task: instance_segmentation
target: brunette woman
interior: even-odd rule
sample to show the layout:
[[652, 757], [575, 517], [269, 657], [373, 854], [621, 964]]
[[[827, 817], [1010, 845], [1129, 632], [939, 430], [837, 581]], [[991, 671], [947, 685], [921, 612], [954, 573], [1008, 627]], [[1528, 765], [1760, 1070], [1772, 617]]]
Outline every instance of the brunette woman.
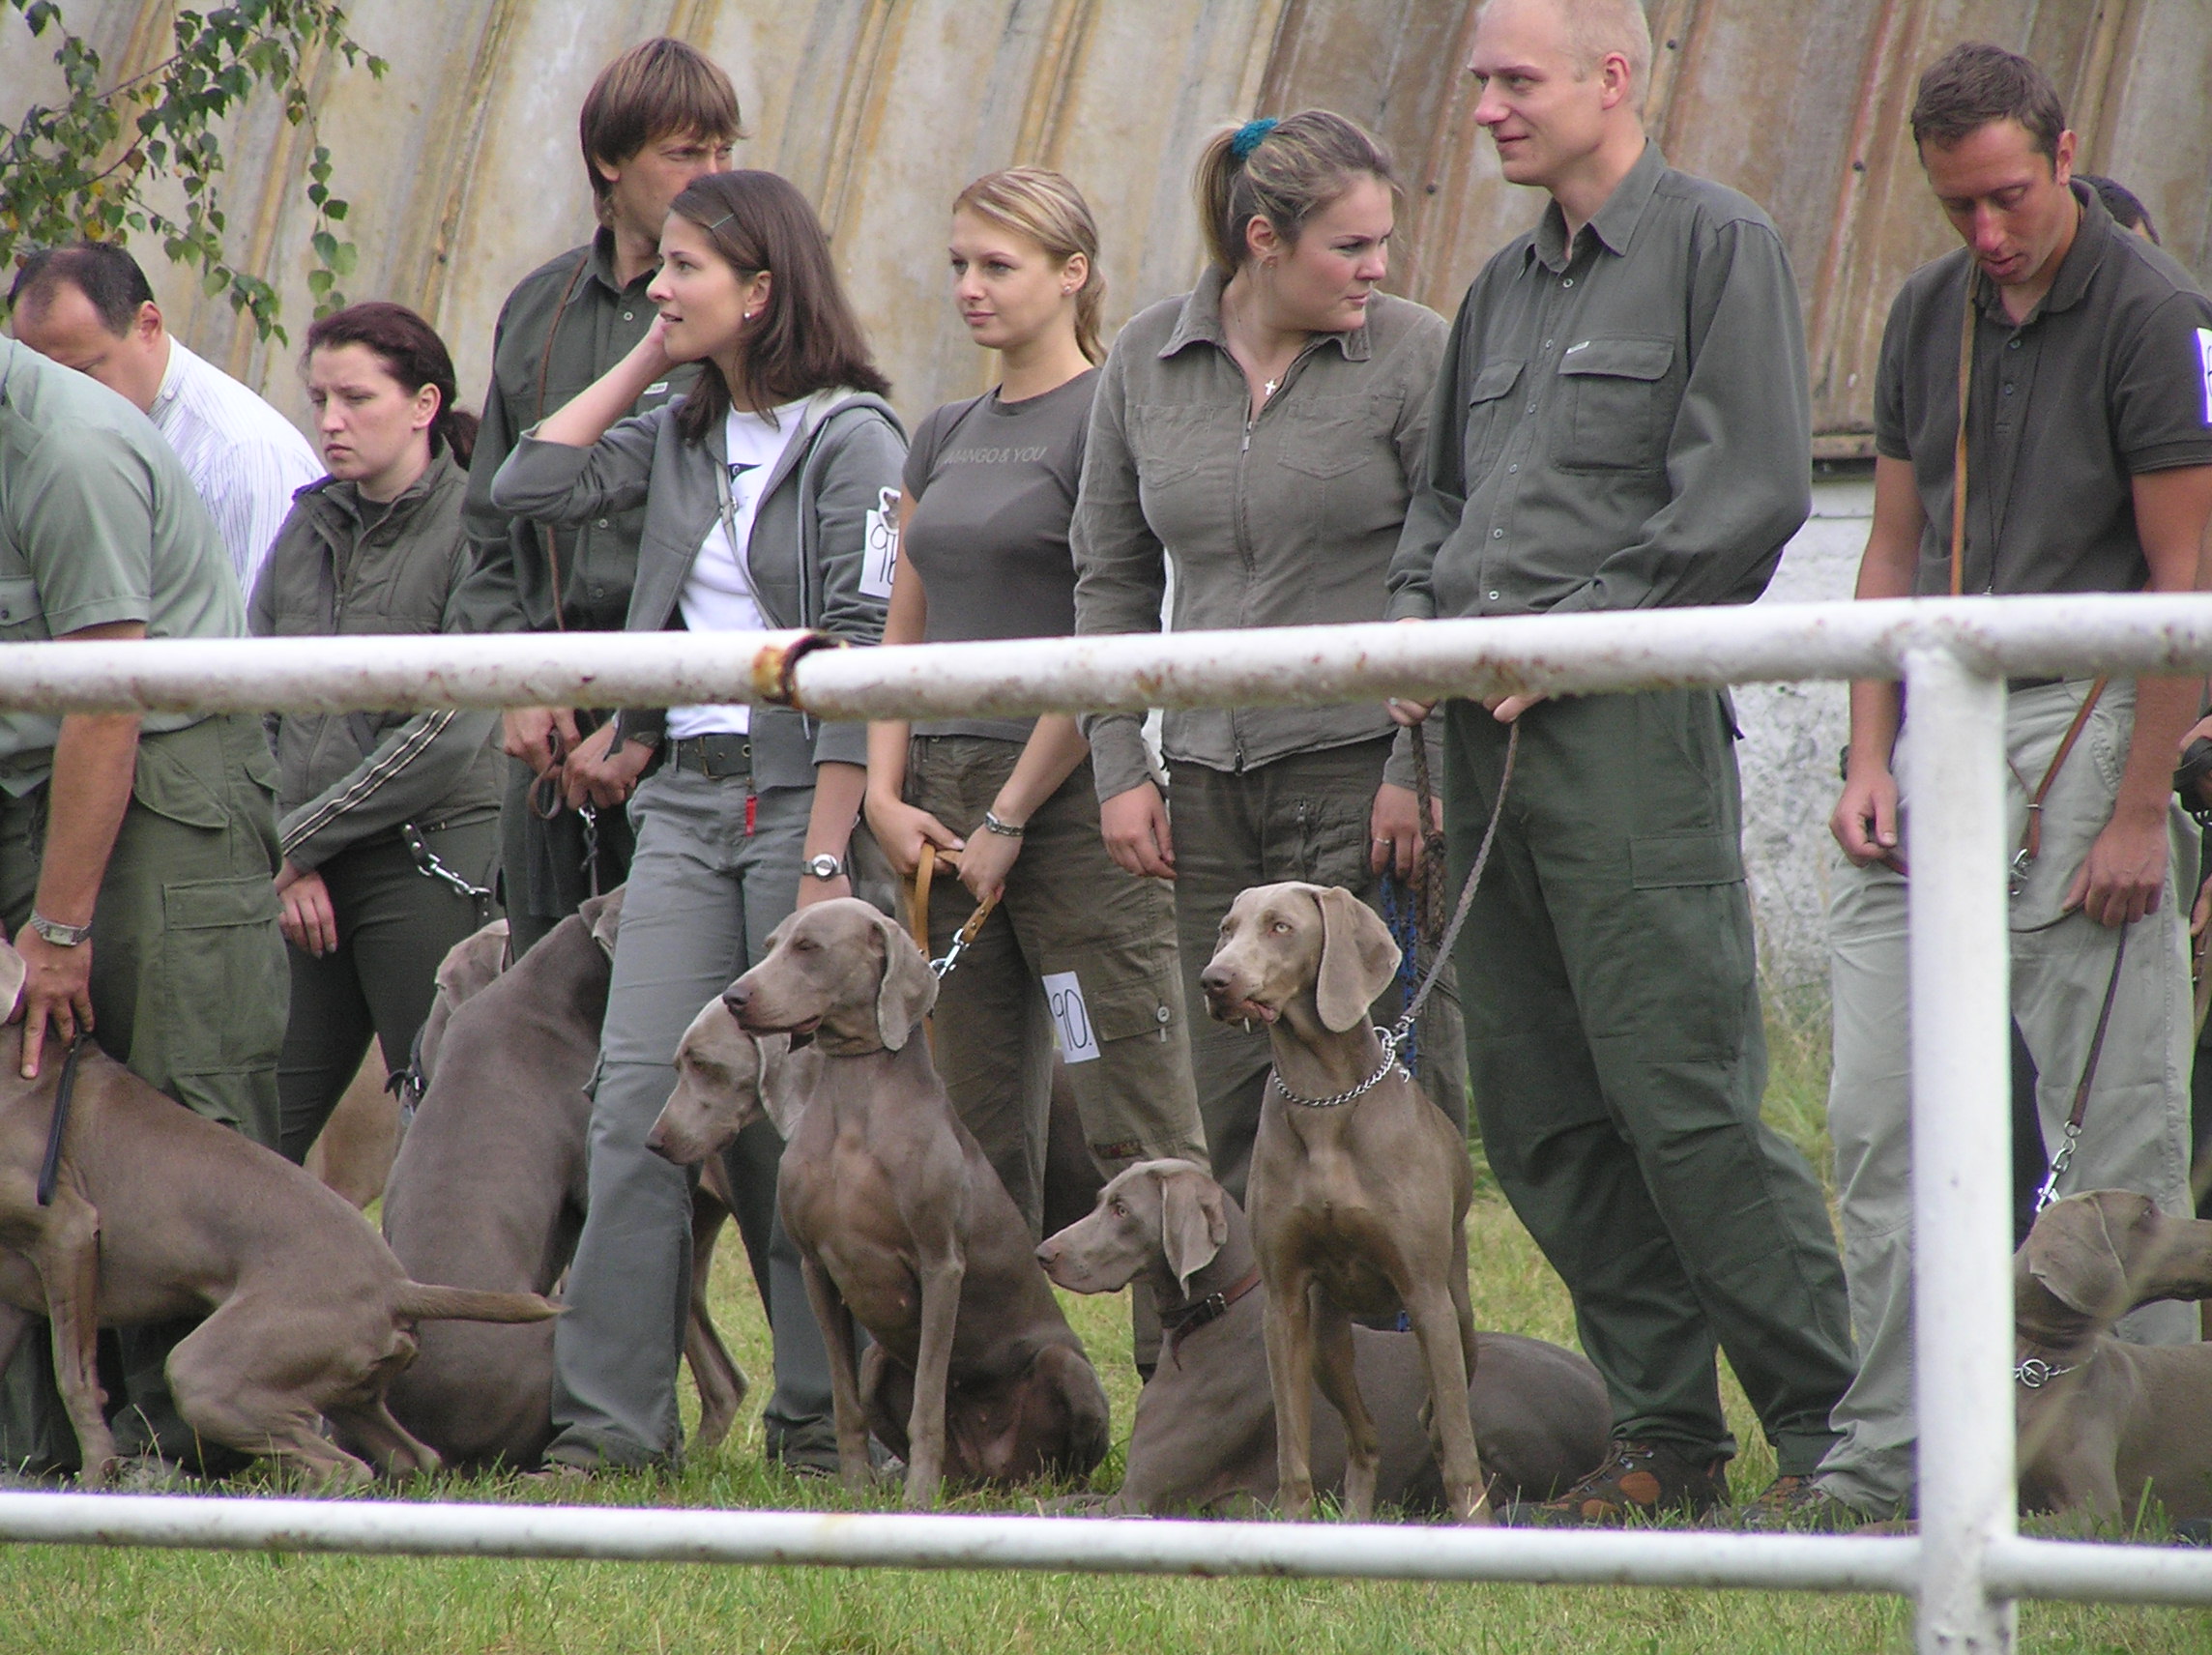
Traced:
[[[1033, 1010], [1041, 988], [1057, 1022], [1089, 1149], [1108, 1176], [1139, 1158], [1204, 1157], [1177, 966], [1172, 900], [1163, 887], [1118, 867], [1102, 844], [1088, 747], [1070, 715], [1032, 719], [969, 716], [870, 726], [867, 820], [897, 872], [910, 879], [925, 840], [957, 859], [960, 890], [944, 890], [929, 904], [931, 953], [942, 954], [981, 899], [999, 903], [944, 985], [937, 1008], [935, 1060], [952, 1100], [1032, 1227], [1039, 1230], [1053, 1038]], [[885, 643], [1067, 635], [1073, 630], [1075, 572], [1067, 542], [1101, 348], [1096, 321], [1103, 295], [1094, 218], [1074, 185], [1055, 172], [1024, 167], [986, 175], [955, 199], [949, 247], [953, 302], [975, 343], [1000, 354], [1001, 382], [994, 391], [939, 408], [920, 423], [906, 465], [900, 546]]]
[[[278, 761], [282, 866], [276, 881], [291, 963], [291, 1004], [278, 1077], [283, 1154], [302, 1160], [376, 1037], [388, 1064], [404, 1064], [435, 994], [435, 972], [448, 949], [491, 918], [501, 782], [495, 712], [444, 711], [420, 713], [281, 714], [271, 717]], [[452, 598], [471, 556], [461, 517], [476, 420], [455, 406], [454, 373], [446, 345], [420, 315], [394, 303], [363, 303], [316, 320], [308, 329], [304, 367], [316, 438], [330, 476], [300, 492], [258, 576], [250, 606], [250, 629], [260, 636], [457, 631]]]
[[[613, 369], [524, 437], [494, 480], [495, 504], [532, 521], [575, 522], [644, 505], [645, 524], [626, 629], [750, 630], [809, 626], [863, 644], [878, 640], [890, 581], [867, 555], [888, 550], [905, 442], [811, 208], [785, 179], [749, 169], [703, 177], [677, 196], [662, 232], [655, 327]], [[637, 838], [614, 962], [591, 1130], [589, 1208], [556, 1338], [553, 1463], [581, 1468], [673, 1464], [682, 1446], [675, 1382], [683, 1340], [690, 1251], [688, 1176], [644, 1147], [644, 1136], [674, 1087], [673, 1053], [691, 1017], [764, 952], [768, 935], [799, 904], [852, 893], [845, 862], [865, 782], [865, 726], [825, 724], [796, 711], [734, 705], [626, 713], [581, 745], [563, 768], [569, 798], [610, 806], [627, 798]], [[774, 1330], [776, 1388], [764, 1415], [771, 1457], [811, 1470], [835, 1466], [827, 1362], [791, 1245], [774, 1217], [778, 1138], [764, 1121], [728, 1152], [740, 1223]], [[678, 402], [625, 420], [637, 397], [682, 361], [703, 364], [693, 388]]]
[[[1430, 392], [1447, 326], [1425, 307], [1381, 293], [1395, 213], [1390, 159], [1377, 140], [1341, 115], [1315, 109], [1221, 132], [1202, 155], [1195, 185], [1211, 263], [1193, 291], [1142, 311], [1119, 335], [1099, 378], [1073, 531], [1078, 633], [1156, 630], [1173, 564], [1175, 629], [1381, 621], [1385, 577], [1423, 447]], [[1199, 1099], [1215, 1176], [1241, 1200], [1269, 1059], [1266, 1031], [1208, 1022], [1198, 983], [1232, 898], [1247, 886], [1292, 879], [1343, 886], [1377, 903], [1382, 871], [1410, 874], [1419, 845], [1410, 746], [1378, 706], [1168, 712], [1162, 732], [1169, 785], [1164, 797], [1134, 714], [1087, 718], [1106, 846], [1127, 871], [1173, 882]], [[1464, 1065], [1456, 1005], [1441, 985], [1419, 1027], [1417, 1075], [1436, 1103], [1464, 1123]], [[1386, 1025], [1400, 1002], [1394, 987], [1374, 1009]]]

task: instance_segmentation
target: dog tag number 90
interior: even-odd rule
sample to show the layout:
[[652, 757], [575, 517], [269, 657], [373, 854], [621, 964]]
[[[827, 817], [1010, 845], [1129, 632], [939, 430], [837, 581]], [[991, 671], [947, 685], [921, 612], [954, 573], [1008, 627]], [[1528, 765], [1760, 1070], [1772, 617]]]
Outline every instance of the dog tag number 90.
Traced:
[[1063, 1061], [1070, 1064], [1098, 1060], [1100, 1053], [1090, 1020], [1077, 973], [1045, 973], [1041, 979], [1056, 1027]]

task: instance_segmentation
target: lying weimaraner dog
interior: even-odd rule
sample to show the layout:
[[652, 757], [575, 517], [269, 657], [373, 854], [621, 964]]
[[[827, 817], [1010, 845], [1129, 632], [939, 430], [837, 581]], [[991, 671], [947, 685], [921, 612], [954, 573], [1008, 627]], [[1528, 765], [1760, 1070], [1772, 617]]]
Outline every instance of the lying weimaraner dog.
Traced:
[[[1140, 1395], [1121, 1490], [1104, 1506], [1108, 1514], [1159, 1514], [1271, 1504], [1277, 1492], [1275, 1411], [1267, 1377], [1258, 1268], [1245, 1213], [1203, 1168], [1183, 1160], [1154, 1160], [1126, 1169], [1107, 1185], [1091, 1214], [1044, 1241], [1037, 1256], [1055, 1284], [1076, 1292], [1115, 1292], [1140, 1277], [1151, 1285], [1169, 1341], [1159, 1367]], [[1483, 1331], [1476, 1336], [1481, 1355], [1470, 1392], [1494, 1499], [1543, 1499], [1590, 1471], [1607, 1452], [1612, 1418], [1608, 1393], [1595, 1368], [1580, 1354], [1539, 1340]], [[1441, 1507], [1443, 1493], [1434, 1452], [1419, 1418], [1428, 1384], [1414, 1337], [1353, 1325], [1352, 1335], [1359, 1388], [1376, 1417], [1381, 1437], [1377, 1501], [1415, 1511]], [[1345, 1437], [1331, 1411], [1317, 1414], [1311, 1463], [1317, 1487], [1335, 1493], [1345, 1474]]]
[[2015, 1263], [2020, 1492], [2023, 1509], [2050, 1512], [2084, 1511], [2112, 1522], [2132, 1514], [2150, 1494], [2175, 1521], [2212, 1517], [2212, 1343], [2149, 1348], [2121, 1342], [2110, 1330], [2128, 1310], [2155, 1300], [2212, 1298], [2212, 1222], [2168, 1216], [2141, 1194], [2108, 1189], [2066, 1198], [2041, 1213]]
[[[387, 1409], [386, 1389], [416, 1353], [416, 1323], [457, 1319], [504, 1322], [543, 1321], [559, 1313], [543, 1296], [418, 1283], [343, 1198], [281, 1156], [174, 1103], [87, 1041], [75, 1053], [73, 1095], [51, 1205], [38, 1204], [37, 1185], [66, 1061], [47, 1061], [36, 1082], [18, 1079], [19, 1027], [0, 1035], [0, 1368], [37, 1315], [50, 1319], [57, 1383], [78, 1440], [84, 1482], [104, 1482], [117, 1458], [95, 1368], [97, 1328], [206, 1315], [167, 1357], [166, 1374], [179, 1413], [200, 1436], [249, 1455], [269, 1455], [329, 1484], [367, 1480], [368, 1466], [319, 1434], [326, 1418], [386, 1475], [437, 1470], [439, 1454], [408, 1433]], [[14, 1005], [26, 971], [19, 954], [0, 944], [0, 1003]]]
[[[974, 1138], [956, 1118], [917, 1031], [937, 986], [922, 956], [900, 927], [863, 901], [846, 897], [807, 906], [778, 927], [767, 955], [725, 992], [724, 1002], [745, 1033], [810, 1039], [821, 1066], [782, 1155], [778, 1201], [830, 1350], [840, 1466], [849, 1487], [867, 1482], [869, 1428], [908, 1462], [905, 1497], [910, 1507], [934, 1504], [942, 1481], [1007, 1483], [1049, 1473], [1083, 1475], [1103, 1459], [1109, 1440], [1105, 1393], [1035, 1260], [1027, 1227]], [[854, 1319], [874, 1338], [864, 1370], [857, 1358]]]
[[[596, 1064], [623, 890], [589, 900], [504, 973], [483, 932], [456, 946], [440, 970], [440, 995], [418, 1054], [427, 1083], [387, 1186], [383, 1214], [385, 1236], [406, 1268], [421, 1279], [515, 1291], [551, 1292], [568, 1266], [586, 1207], [587, 1087]], [[424, 1331], [418, 1360], [391, 1388], [392, 1411], [457, 1466], [535, 1466], [551, 1437], [552, 1329], [448, 1326]], [[713, 1251], [728, 1211], [716, 1162], [694, 1198], [692, 1299], [684, 1348], [702, 1402], [696, 1444], [712, 1448], [728, 1433], [747, 1387], [707, 1313], [706, 1294]]]
[[1267, 1355], [1277, 1419], [1279, 1499], [1286, 1516], [1304, 1518], [1313, 1501], [1310, 1451], [1314, 1383], [1343, 1416], [1347, 1435], [1343, 1509], [1356, 1521], [1372, 1514], [1378, 1472], [1378, 1435], [1355, 1375], [1352, 1317], [1407, 1315], [1423, 1352], [1446, 1503], [1458, 1522], [1492, 1522], [1467, 1395], [1478, 1355], [1470, 1299], [1464, 1224], [1473, 1185], [1464, 1140], [1370, 1028], [1367, 1010], [1397, 972], [1401, 954], [1381, 917], [1345, 888], [1284, 882], [1238, 894], [1222, 924], [1218, 948], [1199, 979], [1216, 1020], [1259, 1020], [1269, 1030], [1274, 1068], [1265, 1094], [1246, 1189], [1266, 1296]]

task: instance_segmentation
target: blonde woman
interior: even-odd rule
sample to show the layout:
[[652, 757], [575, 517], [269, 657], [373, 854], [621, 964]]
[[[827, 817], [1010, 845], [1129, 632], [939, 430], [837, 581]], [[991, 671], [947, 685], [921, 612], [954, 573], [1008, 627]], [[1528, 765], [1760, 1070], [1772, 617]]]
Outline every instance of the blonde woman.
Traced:
[[[1141, 311], [1120, 334], [1099, 377], [1073, 537], [1078, 633], [1155, 631], [1173, 566], [1176, 630], [1379, 621], [1384, 617], [1386, 570], [1422, 461], [1430, 391], [1448, 333], [1441, 317], [1383, 292], [1396, 189], [1386, 150], [1353, 121], [1314, 109], [1220, 132], [1202, 155], [1195, 186], [1211, 263], [1192, 291]], [[1170, 786], [1163, 796], [1134, 714], [1089, 718], [1106, 845], [1121, 867], [1173, 885], [1182, 962], [1201, 1110], [1216, 1176], [1241, 1200], [1270, 1057], [1266, 1032], [1207, 1022], [1197, 982], [1232, 899], [1244, 886], [1292, 879], [1345, 886], [1377, 903], [1382, 872], [1411, 873], [1419, 842], [1411, 746], [1378, 706], [1169, 712], [1162, 731]], [[1435, 1103], [1464, 1123], [1464, 1053], [1449, 975], [1421, 1019], [1416, 1072]], [[1379, 1022], [1397, 1015], [1396, 987], [1374, 1009]]]
[[[958, 860], [960, 889], [944, 881], [930, 906], [931, 948], [941, 954], [982, 898], [1000, 900], [938, 1001], [936, 1060], [952, 1099], [1032, 1227], [1039, 1228], [1052, 1038], [1036, 1012], [1040, 992], [1056, 1024], [1090, 1150], [1107, 1174], [1143, 1157], [1203, 1155], [1179, 978], [1172, 905], [1166, 890], [1115, 865], [1102, 843], [1088, 746], [1071, 716], [1030, 719], [970, 716], [871, 725], [865, 814], [899, 874], [910, 879], [925, 842]], [[917, 426], [904, 474], [900, 553], [883, 638], [888, 644], [1069, 634], [1073, 630], [1075, 572], [1068, 543], [1100, 347], [1096, 224], [1078, 190], [1061, 174], [1025, 166], [978, 178], [954, 202], [949, 247], [952, 301], [975, 343], [1000, 354], [1001, 382], [992, 392], [938, 408]]]

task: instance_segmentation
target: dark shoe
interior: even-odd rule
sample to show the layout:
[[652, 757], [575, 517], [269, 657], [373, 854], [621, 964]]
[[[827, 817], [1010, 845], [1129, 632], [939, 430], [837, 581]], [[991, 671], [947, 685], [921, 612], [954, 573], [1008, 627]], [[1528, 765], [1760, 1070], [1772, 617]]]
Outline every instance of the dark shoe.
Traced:
[[1515, 1502], [1505, 1507], [1499, 1522], [1510, 1527], [1615, 1526], [1638, 1521], [1649, 1522], [1668, 1516], [1701, 1517], [1727, 1502], [1726, 1458], [1715, 1455], [1701, 1455], [1663, 1441], [1615, 1440], [1606, 1461], [1559, 1498], [1549, 1502]]
[[1824, 1491], [1812, 1475], [1779, 1475], [1759, 1496], [1732, 1511], [1714, 1514], [1713, 1525], [1756, 1532], [1801, 1532], [1845, 1533], [1858, 1531], [1876, 1519]]

